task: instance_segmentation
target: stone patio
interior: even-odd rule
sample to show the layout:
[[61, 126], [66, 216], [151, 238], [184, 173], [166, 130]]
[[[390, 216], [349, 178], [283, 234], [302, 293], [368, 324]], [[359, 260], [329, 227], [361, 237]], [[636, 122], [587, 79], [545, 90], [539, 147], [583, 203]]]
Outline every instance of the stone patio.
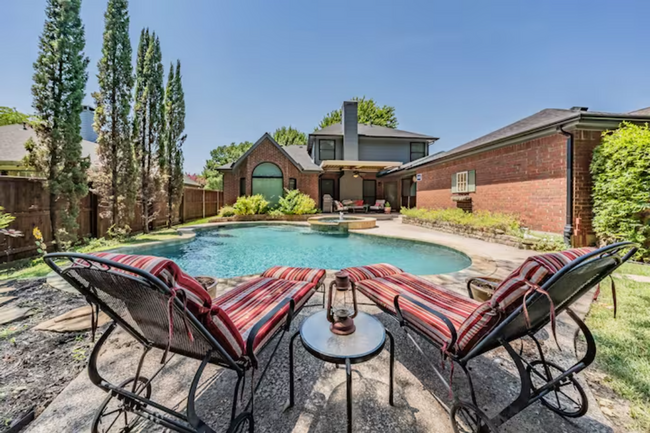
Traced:
[[[448, 415], [434, 399], [432, 393], [449, 402], [449, 392], [433, 374], [429, 362], [440, 367], [440, 353], [424, 343], [428, 359], [419, 356], [398, 326], [396, 321], [373, 306], [362, 305], [361, 309], [376, 316], [395, 336], [396, 350], [395, 379], [395, 408], [388, 404], [388, 350], [369, 362], [353, 366], [353, 414], [355, 432], [452, 432]], [[288, 397], [288, 340], [286, 336], [255, 399], [256, 432], [324, 433], [345, 431], [345, 370], [315, 359], [296, 342], [296, 408], [284, 410]], [[432, 280], [465, 294], [464, 282], [469, 276], [481, 275], [503, 277], [520, 264], [531, 252], [401, 224], [397, 221], [378, 221], [378, 228], [362, 231], [368, 235], [379, 235], [433, 242], [460, 250], [469, 255], [473, 262], [471, 268], [451, 274], [426, 276]], [[95, 409], [106, 395], [90, 383], [85, 372], [77, 377], [29, 427], [28, 432], [88, 431]], [[503, 350], [496, 350], [471, 362], [479, 404], [492, 417], [515, 397], [519, 383], [513, 364]], [[587, 388], [590, 410], [585, 417], [574, 420], [564, 419], [536, 403], [501, 427], [502, 432], [612, 432], [611, 428]], [[197, 404], [199, 414], [217, 431], [226, 431], [236, 374], [210, 366], [206, 371]], [[170, 362], [170, 367], [153, 383], [153, 398], [180, 409], [184, 408], [188, 388], [199, 362], [177, 357]], [[138, 345], [122, 332], [112, 335], [100, 359], [100, 370], [111, 382], [119, 382], [131, 376], [140, 353]], [[565, 314], [558, 317], [558, 333], [561, 347], [572, 348], [576, 329]], [[558, 351], [548, 334], [541, 336], [547, 352], [552, 360], [565, 366], [574, 361], [572, 350]], [[467, 383], [460, 369], [455, 369], [453, 391], [461, 399], [469, 399]], [[161, 352], [153, 351], [145, 364], [143, 375], [149, 375], [158, 368]], [[321, 307], [304, 308], [292, 325], [292, 332], [298, 329], [303, 319]], [[227, 290], [249, 276], [219, 281], [219, 290]], [[583, 316], [588, 310], [591, 298], [587, 294], [575, 308]], [[144, 422], [139, 431], [165, 431]], [[309, 303], [318, 304], [323, 298], [318, 292]], [[244, 401], [250, 394], [250, 376], [247, 381]], [[524, 351], [529, 350], [529, 343], [524, 343]], [[328, 272], [328, 285], [333, 273]], [[443, 374], [449, 375], [448, 365]], [[360, 302], [369, 302], [361, 296]]]

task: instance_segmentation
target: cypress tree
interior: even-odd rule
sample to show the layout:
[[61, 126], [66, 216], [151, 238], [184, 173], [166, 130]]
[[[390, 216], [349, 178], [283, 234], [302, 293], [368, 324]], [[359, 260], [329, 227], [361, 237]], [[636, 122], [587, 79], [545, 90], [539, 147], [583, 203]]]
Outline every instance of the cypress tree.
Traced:
[[175, 73], [173, 65], [170, 66], [165, 97], [165, 156], [160, 160], [164, 175], [168, 205], [168, 226], [173, 225], [173, 211], [178, 208], [182, 196], [184, 175], [183, 170], [183, 153], [182, 148], [187, 136], [183, 134], [185, 127], [185, 109], [184, 92], [182, 86], [181, 68], [180, 61], [177, 61]]
[[100, 172], [94, 181], [99, 194], [109, 202], [109, 211], [112, 227], [126, 229], [134, 206], [136, 190], [134, 186], [135, 168], [129, 121], [133, 82], [133, 72], [131, 62], [132, 50], [129, 35], [129, 27], [128, 0], [109, 0], [105, 14], [105, 24], [102, 57], [98, 63], [98, 79], [100, 91], [93, 94], [96, 104], [94, 128], [98, 134], [98, 152], [101, 164]]
[[[137, 185], [138, 194], [142, 208], [142, 214], [144, 217], [145, 201], [145, 195], [142, 188], [147, 188], [147, 182], [145, 178], [146, 172], [145, 168], [146, 164], [147, 138], [147, 124], [148, 126], [147, 104], [145, 90], [147, 84], [147, 80], [145, 74], [145, 58], [150, 42], [150, 35], [148, 29], [142, 29], [138, 49], [138, 54], [136, 63], [134, 107], [134, 115], [132, 128], [134, 152], [136, 160], [136, 164], [139, 170], [139, 177]], [[148, 222], [143, 220], [143, 229], [148, 226]]]
[[29, 144], [29, 162], [46, 175], [50, 198], [50, 222], [57, 249], [61, 249], [62, 243], [76, 239], [77, 221], [80, 199], [86, 195], [88, 190], [86, 174], [90, 164], [88, 160], [82, 158], [81, 135], [81, 114], [87, 76], [88, 59], [84, 53], [85, 42], [84, 29], [80, 16], [81, 0], [47, 0], [44, 29], [40, 37], [38, 58], [34, 64], [33, 106], [40, 121], [36, 126], [38, 140]]

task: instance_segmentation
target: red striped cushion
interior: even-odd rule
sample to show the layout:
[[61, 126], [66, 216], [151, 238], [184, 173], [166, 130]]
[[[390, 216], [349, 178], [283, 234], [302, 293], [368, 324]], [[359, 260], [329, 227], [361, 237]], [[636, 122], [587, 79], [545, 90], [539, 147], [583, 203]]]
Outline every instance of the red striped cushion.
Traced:
[[352, 267], [344, 269], [341, 271], [348, 273], [351, 281], [356, 283], [368, 279], [390, 276], [396, 274], [403, 273], [403, 270], [392, 265], [383, 263], [385, 264], [379, 264], [364, 266]]
[[466, 353], [472, 348], [486, 335], [500, 323], [501, 319], [521, 305], [524, 296], [531, 287], [528, 283], [543, 285], [550, 277], [572, 261], [594, 250], [593, 248], [578, 248], [555, 253], [544, 254], [530, 257], [524, 263], [500, 283], [491, 299], [483, 304], [461, 326], [458, 333], [457, 352]]
[[[406, 294], [421, 302], [425, 305], [445, 315], [452, 323], [456, 329], [480, 306], [479, 302], [442, 287], [420, 277], [406, 273], [400, 273], [382, 278], [366, 279], [356, 284], [359, 291], [383, 308], [395, 314], [394, 299], [396, 295]], [[405, 299], [400, 299], [400, 305], [405, 319], [419, 330], [443, 346], [450, 341], [451, 335], [448, 328], [442, 320]]]
[[170, 289], [179, 290], [183, 290], [187, 296], [188, 304], [194, 314], [200, 315], [206, 313], [211, 307], [212, 300], [209, 294], [200, 283], [190, 276], [183, 272], [177, 264], [171, 260], [164, 258], [152, 256], [111, 253], [106, 252], [104, 253], [92, 253], [91, 255], [125, 265], [137, 268], [145, 271], [158, 278], [166, 284]]
[[269, 278], [282, 279], [296, 281], [305, 281], [314, 283], [318, 283], [323, 277], [326, 271], [323, 269], [317, 269], [296, 267], [280, 266], [275, 266], [266, 270], [261, 276]]
[[[284, 299], [290, 297], [294, 300], [296, 310], [303, 306], [315, 291], [316, 284], [305, 281], [291, 281], [283, 279], [277, 279], [262, 277], [257, 277], [239, 285], [215, 299], [213, 303], [213, 309], [217, 308], [224, 312], [232, 321], [240, 336], [242, 343], [242, 350], [251, 330], [257, 323], [261, 319], [272, 310]], [[289, 308], [288, 304], [274, 315], [274, 316], [259, 332], [253, 344], [253, 350], [256, 354], [286, 321], [286, 315]]]

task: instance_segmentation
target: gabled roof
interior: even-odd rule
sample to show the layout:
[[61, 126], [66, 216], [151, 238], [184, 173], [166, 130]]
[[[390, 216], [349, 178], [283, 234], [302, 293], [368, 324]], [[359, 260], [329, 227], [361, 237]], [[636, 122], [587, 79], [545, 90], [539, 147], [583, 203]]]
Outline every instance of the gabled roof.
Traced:
[[[358, 135], [362, 136], [382, 138], [409, 138], [430, 141], [434, 141], [439, 138], [426, 135], [381, 126], [364, 124], [358, 124]], [[342, 123], [336, 123], [319, 130], [313, 132], [308, 135], [319, 136], [343, 136]]]
[[[36, 133], [32, 127], [28, 125], [24, 127], [21, 123], [10, 125], [0, 126], [0, 161], [21, 161], [27, 155], [27, 151], [24, 146], [27, 141], [31, 138], [37, 142], [37, 137]], [[90, 157], [91, 163], [97, 163], [99, 160], [96, 149], [97, 144], [86, 140], [82, 140], [82, 157]]]
[[428, 156], [393, 169], [380, 173], [381, 176], [413, 168], [439, 160], [443, 160], [505, 142], [515, 141], [520, 138], [523, 140], [533, 134], [542, 132], [580, 121], [591, 122], [612, 122], [619, 123], [626, 120], [636, 120], [641, 121], [650, 120], [650, 108], [643, 109], [628, 113], [617, 113], [590, 111], [584, 107], [575, 107], [571, 109], [546, 109], [485, 135], [447, 151]]
[[284, 147], [278, 144], [269, 133], [265, 133], [257, 142], [236, 161], [218, 167], [218, 170], [223, 171], [229, 171], [235, 168], [251, 154], [253, 150], [259, 146], [266, 138], [283, 153], [299, 170], [309, 172], [322, 172], [321, 168], [313, 163], [307, 151], [307, 146], [303, 145], [293, 145]]

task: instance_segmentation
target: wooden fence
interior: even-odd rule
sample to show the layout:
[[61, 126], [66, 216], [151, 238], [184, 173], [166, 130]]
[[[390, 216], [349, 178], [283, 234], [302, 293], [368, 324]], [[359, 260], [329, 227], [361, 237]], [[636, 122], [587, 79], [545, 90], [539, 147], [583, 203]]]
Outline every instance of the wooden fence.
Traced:
[[[0, 206], [16, 218], [8, 227], [22, 232], [24, 236], [14, 238], [0, 234], [0, 248], [2, 252], [0, 263], [31, 256], [37, 253], [32, 230], [38, 226], [48, 244], [53, 240], [49, 214], [50, 206], [49, 195], [42, 179], [2, 176], [0, 180]], [[184, 222], [216, 215], [223, 204], [223, 192], [190, 188], [184, 188], [182, 203], [173, 219], [175, 223]], [[78, 220], [80, 237], [104, 237], [110, 228], [110, 219], [100, 217], [103, 209], [97, 195], [90, 193], [80, 202], [80, 212]], [[150, 224], [150, 228], [154, 229], [166, 226], [168, 218], [166, 197], [162, 195], [153, 205], [154, 219]], [[141, 205], [137, 204], [130, 226], [133, 232], [141, 232], [143, 227]]]

